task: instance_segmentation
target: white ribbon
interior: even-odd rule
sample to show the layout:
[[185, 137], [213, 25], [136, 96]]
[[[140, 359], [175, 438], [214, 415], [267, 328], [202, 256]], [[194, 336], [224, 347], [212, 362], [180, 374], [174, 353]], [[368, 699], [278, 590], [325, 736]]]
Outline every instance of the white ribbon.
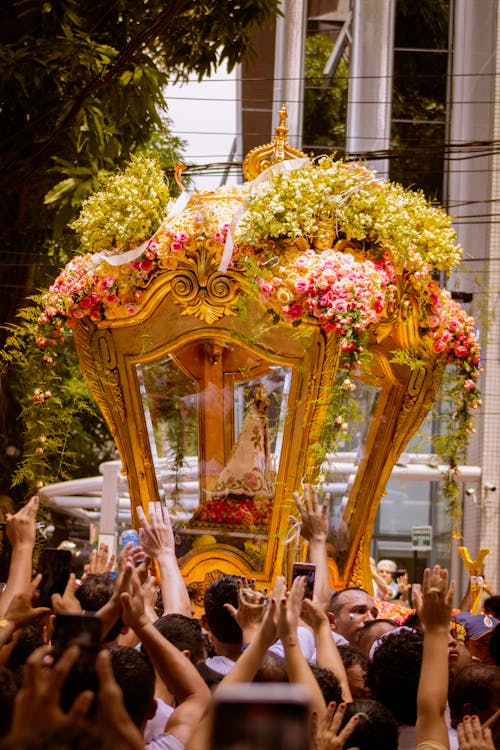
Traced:
[[[151, 239], [155, 236], [156, 231], [154, 235], [139, 246], [126, 252], [108, 256], [100, 253], [97, 253], [92, 256], [92, 260], [103, 260], [111, 266], [116, 267], [129, 263], [137, 259], [146, 249]], [[182, 212], [186, 206], [191, 196], [191, 192], [182, 191], [174, 203], [164, 221], [167, 221]]]
[[234, 231], [240, 219], [247, 209], [248, 203], [248, 198], [260, 183], [269, 179], [274, 173], [290, 172], [302, 168], [311, 162], [308, 157], [305, 158], [286, 160], [279, 162], [262, 171], [250, 184], [246, 199], [236, 212], [229, 226], [226, 238], [223, 254], [219, 266], [219, 272], [226, 272], [232, 257], [234, 246]]

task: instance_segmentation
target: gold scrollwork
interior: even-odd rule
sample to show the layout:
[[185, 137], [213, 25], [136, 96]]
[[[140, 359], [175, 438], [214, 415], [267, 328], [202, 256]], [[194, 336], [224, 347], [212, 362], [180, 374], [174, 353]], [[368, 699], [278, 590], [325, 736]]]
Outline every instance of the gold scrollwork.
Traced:
[[224, 273], [219, 272], [218, 268], [220, 259], [216, 248], [207, 247], [205, 240], [201, 237], [179, 262], [176, 269], [165, 273], [167, 285], [174, 300], [182, 309], [181, 315], [191, 315], [208, 324], [212, 324], [223, 316], [236, 315], [238, 310], [236, 303], [240, 294], [242, 276], [240, 272], [230, 270]]
[[363, 536], [360, 541], [354, 559], [354, 561], [348, 586], [363, 586], [365, 579], [363, 561], [364, 563], [364, 558], [363, 554], [364, 548], [365, 537]]

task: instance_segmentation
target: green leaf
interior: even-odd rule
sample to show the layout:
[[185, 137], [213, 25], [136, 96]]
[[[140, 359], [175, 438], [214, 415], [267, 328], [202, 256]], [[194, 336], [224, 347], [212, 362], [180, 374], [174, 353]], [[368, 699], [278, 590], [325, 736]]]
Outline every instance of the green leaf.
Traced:
[[69, 191], [74, 189], [77, 185], [77, 181], [74, 177], [70, 177], [58, 183], [45, 195], [44, 200], [45, 205], [51, 204], [59, 200], [63, 195]]

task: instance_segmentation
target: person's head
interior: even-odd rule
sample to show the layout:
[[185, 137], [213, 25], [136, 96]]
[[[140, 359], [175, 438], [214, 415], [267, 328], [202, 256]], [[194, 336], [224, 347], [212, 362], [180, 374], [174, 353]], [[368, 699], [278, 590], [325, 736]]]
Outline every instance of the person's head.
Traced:
[[368, 658], [360, 649], [346, 645], [339, 645], [338, 650], [346, 672], [353, 699], [370, 698], [371, 694], [366, 684], [366, 676], [368, 665]]
[[342, 722], [341, 729], [353, 716], [358, 715], [358, 723], [354, 731], [345, 743], [344, 748], [359, 748], [359, 750], [397, 750], [399, 737], [398, 725], [391, 713], [384, 705], [377, 701], [368, 699], [359, 699], [347, 704], [346, 711]]
[[350, 645], [357, 646], [359, 633], [366, 623], [377, 618], [378, 612], [373, 599], [365, 590], [359, 587], [352, 587], [335, 592], [331, 597], [328, 614], [332, 629], [348, 640]]
[[485, 613], [494, 617], [500, 620], [500, 595], [493, 595], [484, 600], [483, 609]]
[[6, 662], [6, 666], [14, 675], [20, 687], [22, 683], [22, 668], [30, 654], [36, 649], [44, 645], [44, 639], [40, 628], [35, 625], [27, 625], [20, 630], [17, 635], [17, 639], [10, 653]]
[[255, 676], [253, 682], [288, 682], [288, 676], [285, 664], [284, 658], [276, 654], [271, 651], [267, 651]]
[[416, 700], [422, 660], [423, 638], [421, 634], [407, 630], [402, 630], [394, 634], [390, 633], [385, 636], [374, 653], [368, 668], [366, 681], [374, 699], [379, 701], [390, 710], [399, 725], [414, 725], [416, 721]]
[[387, 559], [383, 559], [378, 562], [376, 568], [379, 575], [385, 583], [389, 584], [394, 580], [393, 575], [397, 569], [397, 565], [394, 561]]
[[340, 683], [337, 677], [331, 670], [314, 665], [311, 665], [311, 669], [322, 693], [326, 705], [328, 705], [332, 702], [339, 704], [342, 700], [342, 691]]
[[366, 622], [363, 628], [359, 631], [358, 642], [358, 648], [367, 656], [369, 655], [372, 644], [383, 635], [397, 627], [397, 623], [393, 620], [380, 618], [382, 619], [379, 619]]
[[81, 584], [75, 591], [75, 596], [80, 603], [84, 611], [95, 612], [99, 611], [108, 601], [112, 596], [114, 588], [114, 581], [108, 576], [104, 574], [91, 574], [86, 575]]
[[[114, 590], [114, 581], [106, 574], [87, 574], [83, 580], [81, 585], [75, 592], [75, 596], [78, 600], [82, 608], [85, 612], [93, 613], [97, 612], [108, 602], [112, 595]], [[118, 620], [105, 636], [105, 642], [109, 645], [114, 645], [123, 627], [121, 620]]]
[[464, 667], [469, 666], [472, 662], [472, 656], [470, 652], [463, 643], [458, 642], [454, 634], [450, 631], [448, 647], [448, 661], [450, 682], [449, 685], [451, 690], [451, 685], [457, 673], [461, 671]]
[[117, 646], [110, 650], [112, 668], [116, 681], [122, 690], [124, 705], [133, 723], [142, 731], [147, 721], [154, 716], [156, 709], [156, 703], [154, 699], [155, 679], [154, 669], [149, 659], [146, 655], [131, 647]]
[[236, 621], [225, 608], [224, 604], [228, 603], [238, 608], [238, 577], [231, 575], [222, 575], [208, 586], [204, 595], [204, 607], [205, 613], [202, 619], [202, 623], [214, 638], [222, 644], [242, 645], [242, 630]]
[[[465, 715], [477, 715], [482, 724], [500, 708], [500, 668], [494, 665], [475, 663], [459, 671], [455, 678], [448, 699], [452, 727], [456, 728]], [[496, 749], [500, 747], [500, 718], [489, 728], [491, 728]]]
[[161, 617], [155, 621], [154, 626], [164, 637], [178, 649], [186, 654], [186, 655], [194, 665], [206, 659], [206, 651], [204, 643], [200, 621], [177, 613], [172, 613]]

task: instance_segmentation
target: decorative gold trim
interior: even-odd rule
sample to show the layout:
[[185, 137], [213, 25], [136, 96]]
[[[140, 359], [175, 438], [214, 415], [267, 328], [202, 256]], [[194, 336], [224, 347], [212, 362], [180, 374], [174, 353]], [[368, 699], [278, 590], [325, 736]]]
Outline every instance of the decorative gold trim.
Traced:
[[264, 145], [256, 147], [250, 151], [244, 159], [242, 169], [245, 180], [252, 180], [257, 177], [260, 173], [274, 164], [288, 159], [299, 158], [305, 158], [307, 155], [303, 152], [290, 146], [286, 140], [286, 136], [288, 129], [285, 124], [287, 117], [287, 111], [284, 104], [279, 111], [279, 116], [280, 120], [279, 124], [275, 129], [275, 137], [274, 141]]
[[[220, 261], [219, 250], [214, 247], [209, 247], [201, 238], [188, 250], [183, 258], [179, 260], [175, 270], [166, 270], [163, 277], [167, 291], [171, 292], [173, 300], [182, 308], [181, 315], [192, 315], [205, 323], [212, 324], [224, 316], [233, 316], [237, 314], [238, 308], [237, 304], [241, 292], [240, 285], [243, 278], [241, 272], [228, 270], [225, 274], [218, 271]], [[161, 259], [158, 265], [163, 268]]]

